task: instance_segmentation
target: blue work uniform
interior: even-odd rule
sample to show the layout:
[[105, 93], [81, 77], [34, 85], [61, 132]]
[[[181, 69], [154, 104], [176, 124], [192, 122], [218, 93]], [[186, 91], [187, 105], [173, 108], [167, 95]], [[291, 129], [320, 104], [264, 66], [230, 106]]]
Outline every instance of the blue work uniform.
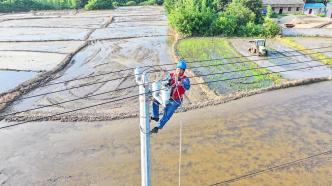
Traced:
[[[180, 77], [181, 79], [182, 85], [177, 85], [174, 79], [174, 75], [172, 73], [171, 75], [171, 87], [172, 85], [171, 96], [169, 102], [164, 109], [164, 112], [162, 118], [157, 122], [156, 126], [158, 129], [162, 129], [172, 116], [177, 108], [180, 107], [181, 104], [183, 100], [183, 95], [185, 91], [190, 89], [190, 83], [189, 79], [185, 76]], [[159, 118], [159, 107], [160, 103], [156, 100], [154, 99], [152, 107], [153, 110], [152, 115], [153, 118]]]

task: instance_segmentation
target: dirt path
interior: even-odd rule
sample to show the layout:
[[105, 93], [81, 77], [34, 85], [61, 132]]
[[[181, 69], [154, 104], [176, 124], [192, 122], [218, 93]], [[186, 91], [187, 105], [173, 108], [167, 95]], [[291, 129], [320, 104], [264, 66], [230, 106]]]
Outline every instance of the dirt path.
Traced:
[[[159, 134], [151, 138], [152, 150], [152, 185], [178, 185], [179, 125], [183, 122], [183, 134], [181, 180], [181, 185], [208, 185], [230, 180], [230, 183], [237, 185], [329, 185], [332, 181], [332, 170], [331, 153], [320, 154], [332, 149], [331, 143], [332, 135], [331, 121], [332, 81], [310, 85], [280, 90], [246, 98], [222, 105], [177, 114]], [[0, 184], [5, 186], [10, 185], [140, 185], [140, 157], [138, 119], [127, 119], [122, 121], [83, 123], [41, 122], [18, 126], [0, 131], [0, 162]], [[237, 180], [237, 178], [251, 173], [255, 175]], [[271, 172], [267, 169], [278, 165], [282, 165]], [[268, 170], [264, 172], [256, 173], [262, 170]], [[0, 125], [8, 124], [3, 122]]]
[[[41, 87], [24, 96], [27, 97], [39, 94], [66, 89], [77, 86], [104, 81], [95, 85], [77, 89], [73, 89], [54, 94], [24, 100], [13, 104], [13, 106], [7, 109], [7, 113], [62, 102], [68, 100], [114, 90], [130, 86], [136, 85], [133, 75], [133, 71], [122, 71], [117, 73], [107, 74], [108, 72], [135, 67], [138, 65], [153, 65], [168, 64], [173, 62], [172, 53], [172, 45], [174, 41], [168, 28], [167, 23], [167, 19], [163, 8], [159, 7], [124, 7], [109, 12], [113, 18], [113, 21], [106, 24], [102, 27], [94, 29], [88, 39], [90, 44], [74, 56], [71, 61], [69, 66], [62, 72], [58, 76], [55, 80], [49, 82], [49, 84], [66, 81], [73, 79], [100, 74], [106, 74], [101, 76], [48, 86]], [[44, 116], [104, 102], [116, 98], [134, 95], [138, 94], [138, 87], [134, 87], [126, 90], [105, 94], [96, 97], [88, 98], [54, 107], [42, 109], [28, 113], [7, 117], [8, 120], [23, 120], [40, 116]], [[98, 107], [98, 109], [90, 109], [68, 115], [62, 117], [62, 121], [85, 120], [90, 116], [97, 116], [101, 118], [107, 115], [107, 118], [119, 118], [130, 115], [136, 115], [138, 112], [138, 98], [128, 100]], [[200, 101], [207, 98], [196, 90], [193, 94], [189, 93], [185, 103], [190, 105], [191, 101]], [[163, 70], [172, 69], [172, 66], [167, 66], [162, 68]], [[114, 78], [120, 78], [115, 81], [106, 81]]]
[[[332, 70], [328, 67], [322, 66], [324, 67], [318, 67], [298, 70], [294, 70], [291, 69], [304, 68], [315, 66], [322, 65], [320, 62], [316, 61], [309, 57], [305, 55], [301, 56], [302, 53], [298, 52], [284, 52], [287, 51], [292, 51], [296, 49], [288, 47], [275, 40], [267, 40], [268, 57], [260, 57], [256, 56], [248, 57], [248, 59], [253, 60], [257, 60], [254, 62], [261, 66], [268, 66], [283, 65], [285, 66], [273, 67], [269, 67], [268, 69], [273, 72], [283, 71], [288, 70], [292, 70], [287, 72], [281, 72], [281, 75], [285, 78], [291, 80], [311, 78], [324, 77], [328, 76], [332, 74]], [[251, 56], [247, 49], [251, 46], [248, 39], [229, 39], [233, 47], [244, 56]], [[307, 60], [309, 62], [302, 63]], [[279, 57], [283, 58], [275, 59]]]

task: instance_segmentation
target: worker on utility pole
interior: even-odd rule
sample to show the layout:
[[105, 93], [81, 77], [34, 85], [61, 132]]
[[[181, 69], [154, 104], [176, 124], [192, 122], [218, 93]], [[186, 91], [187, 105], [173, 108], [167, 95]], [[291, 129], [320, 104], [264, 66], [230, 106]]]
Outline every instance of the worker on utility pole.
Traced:
[[154, 127], [151, 131], [151, 133], [158, 133], [158, 130], [162, 129], [167, 122], [172, 116], [176, 109], [181, 105], [183, 100], [183, 96], [185, 93], [185, 91], [190, 89], [190, 83], [189, 78], [184, 75], [184, 73], [187, 67], [186, 62], [184, 59], [180, 59], [177, 64], [176, 66], [176, 70], [170, 74], [170, 79], [169, 84], [171, 87], [170, 98], [169, 103], [165, 106], [163, 115], [161, 119], [159, 121], [159, 106], [160, 104], [155, 98], [152, 105], [153, 110], [151, 120], [153, 120], [157, 122], [156, 127]]

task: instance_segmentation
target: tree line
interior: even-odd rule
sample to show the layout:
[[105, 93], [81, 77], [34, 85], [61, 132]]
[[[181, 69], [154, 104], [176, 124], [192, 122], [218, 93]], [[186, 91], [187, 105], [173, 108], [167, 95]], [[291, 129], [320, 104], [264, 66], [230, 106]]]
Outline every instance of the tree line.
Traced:
[[223, 36], [249, 36], [247, 37], [257, 36], [272, 37], [276, 35], [280, 32], [280, 28], [271, 17], [273, 17], [271, 7], [268, 7], [266, 16], [262, 14], [262, 0], [0, 0], [0, 11], [4, 12], [17, 11], [23, 11], [47, 9], [81, 8], [85, 7], [90, 10], [97, 9], [110, 9], [114, 7], [120, 6], [164, 4], [166, 9], [171, 26], [184, 35], [191, 36], [214, 36], [218, 35]]
[[41, 10], [72, 9], [85, 8], [90, 10], [93, 9], [110, 9], [119, 6], [147, 5], [152, 5], [156, 4], [161, 5], [163, 4], [163, 0], [0, 0], [0, 12], [11, 12], [20, 11]]

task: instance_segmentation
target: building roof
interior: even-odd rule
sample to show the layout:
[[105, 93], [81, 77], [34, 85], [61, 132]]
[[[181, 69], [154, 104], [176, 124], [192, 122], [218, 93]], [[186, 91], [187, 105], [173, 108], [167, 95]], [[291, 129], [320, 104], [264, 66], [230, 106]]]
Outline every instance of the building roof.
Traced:
[[304, 4], [303, 0], [263, 0], [263, 5], [271, 5], [286, 4], [284, 5], [288, 4], [304, 5], [302, 4]]
[[325, 8], [325, 5], [322, 3], [306, 3], [304, 7], [305, 9], [312, 8], [310, 9], [315, 8]]

